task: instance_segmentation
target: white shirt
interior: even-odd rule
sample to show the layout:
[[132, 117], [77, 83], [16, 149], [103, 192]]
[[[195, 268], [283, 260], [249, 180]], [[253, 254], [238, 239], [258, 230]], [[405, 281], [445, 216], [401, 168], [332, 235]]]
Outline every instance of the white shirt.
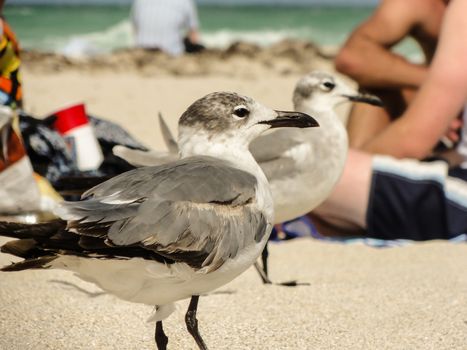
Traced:
[[145, 48], [158, 48], [172, 55], [181, 55], [184, 51], [183, 40], [189, 30], [194, 30], [198, 28], [198, 19], [196, 9], [192, 0], [135, 0], [133, 4], [131, 16], [135, 33], [135, 40], [137, 46]]

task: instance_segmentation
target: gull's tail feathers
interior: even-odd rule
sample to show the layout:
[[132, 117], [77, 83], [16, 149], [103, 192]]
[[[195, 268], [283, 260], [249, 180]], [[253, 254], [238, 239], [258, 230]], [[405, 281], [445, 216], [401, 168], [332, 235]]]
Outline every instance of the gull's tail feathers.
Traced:
[[50, 267], [50, 263], [58, 257], [54, 253], [40, 248], [40, 242], [44, 240], [53, 240], [53, 237], [60, 237], [66, 226], [66, 222], [58, 219], [50, 222], [35, 224], [26, 224], [10, 222], [0, 222], [0, 235], [18, 239], [6, 243], [0, 248], [1, 252], [13, 255], [25, 259], [24, 261], [13, 263], [0, 269], [2, 271], [18, 271], [30, 269], [46, 268]]
[[0, 236], [3, 236], [20, 239], [35, 239], [48, 238], [66, 228], [66, 222], [60, 219], [57, 219], [52, 221], [44, 223], [32, 224], [28, 224], [12, 222], [0, 222]]
[[169, 153], [174, 154], [178, 154], [179, 150], [178, 144], [175, 138], [171, 132], [169, 127], [165, 120], [160, 112], [159, 113], [159, 121], [161, 133], [164, 141], [168, 149]]
[[132, 165], [137, 167], [148, 166], [156, 166], [166, 164], [175, 161], [179, 159], [177, 153], [174, 154], [169, 152], [147, 151], [136, 150], [128, 148], [124, 146], [118, 145], [113, 148], [113, 154], [123, 159]]

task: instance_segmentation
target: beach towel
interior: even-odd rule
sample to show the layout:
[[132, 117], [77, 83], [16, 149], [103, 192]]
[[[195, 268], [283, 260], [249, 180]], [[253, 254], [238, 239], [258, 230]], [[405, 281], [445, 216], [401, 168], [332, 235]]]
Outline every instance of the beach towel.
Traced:
[[[313, 239], [340, 244], [361, 244], [377, 248], [400, 247], [415, 243], [414, 241], [405, 239], [388, 240], [364, 237], [328, 237], [321, 235], [313, 224], [312, 220], [308, 216], [303, 216], [293, 220], [285, 222], [280, 225], [280, 232], [275, 228], [271, 236], [270, 240], [277, 242], [298, 238], [303, 238], [307, 237]], [[460, 233], [447, 241], [454, 243], [467, 243], [467, 233]]]

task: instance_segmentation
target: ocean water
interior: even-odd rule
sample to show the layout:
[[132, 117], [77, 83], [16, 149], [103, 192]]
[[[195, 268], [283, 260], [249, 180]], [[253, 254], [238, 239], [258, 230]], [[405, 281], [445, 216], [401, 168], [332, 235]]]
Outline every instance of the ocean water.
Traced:
[[[342, 44], [352, 29], [372, 12], [372, 7], [336, 6], [332, 7], [314, 6], [273, 6], [269, 5], [257, 6], [219, 6], [205, 5], [198, 8], [203, 43], [209, 47], [224, 48], [236, 41], [245, 41], [263, 45], [269, 45], [287, 38], [305, 39], [326, 46], [336, 46]], [[5, 16], [19, 38], [22, 47], [26, 49], [36, 49], [49, 52], [57, 52], [72, 56], [92, 55], [109, 52], [116, 49], [134, 46], [131, 25], [129, 18], [130, 7], [126, 5], [88, 6], [10, 6], [6, 3]], [[417, 53], [412, 43], [405, 43], [400, 50], [411, 55]]]

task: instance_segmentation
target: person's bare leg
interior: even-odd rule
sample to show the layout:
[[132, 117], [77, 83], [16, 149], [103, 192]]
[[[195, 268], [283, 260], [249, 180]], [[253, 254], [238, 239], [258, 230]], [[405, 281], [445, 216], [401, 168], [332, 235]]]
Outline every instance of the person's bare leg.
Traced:
[[348, 231], [353, 232], [366, 229], [366, 218], [372, 175], [372, 157], [370, 154], [351, 149], [341, 178], [328, 199], [321, 205], [313, 211], [313, 215], [317, 215], [320, 219], [329, 224], [334, 228], [333, 235], [336, 235], [336, 230], [342, 229], [344, 234]]
[[391, 122], [403, 114], [411, 100], [415, 97], [416, 89], [407, 88], [399, 90], [365, 89], [369, 92], [376, 95], [382, 99], [385, 108], [376, 107], [365, 104], [355, 103], [348, 118], [347, 128], [349, 136], [349, 144], [351, 148], [360, 149], [364, 149], [364, 145], [386, 128]]
[[354, 228], [350, 229], [346, 227], [338, 226], [327, 221], [319, 216], [313, 212], [311, 212], [306, 215], [312, 220], [314, 226], [321, 236], [330, 237], [362, 237], [366, 236], [366, 230], [359, 228]]
[[377, 107], [366, 104], [359, 103], [355, 103], [352, 108], [347, 123], [347, 128], [349, 139], [349, 146], [353, 148], [359, 149], [376, 135], [380, 133], [385, 128], [390, 124], [391, 120], [390, 116], [384, 108]]

